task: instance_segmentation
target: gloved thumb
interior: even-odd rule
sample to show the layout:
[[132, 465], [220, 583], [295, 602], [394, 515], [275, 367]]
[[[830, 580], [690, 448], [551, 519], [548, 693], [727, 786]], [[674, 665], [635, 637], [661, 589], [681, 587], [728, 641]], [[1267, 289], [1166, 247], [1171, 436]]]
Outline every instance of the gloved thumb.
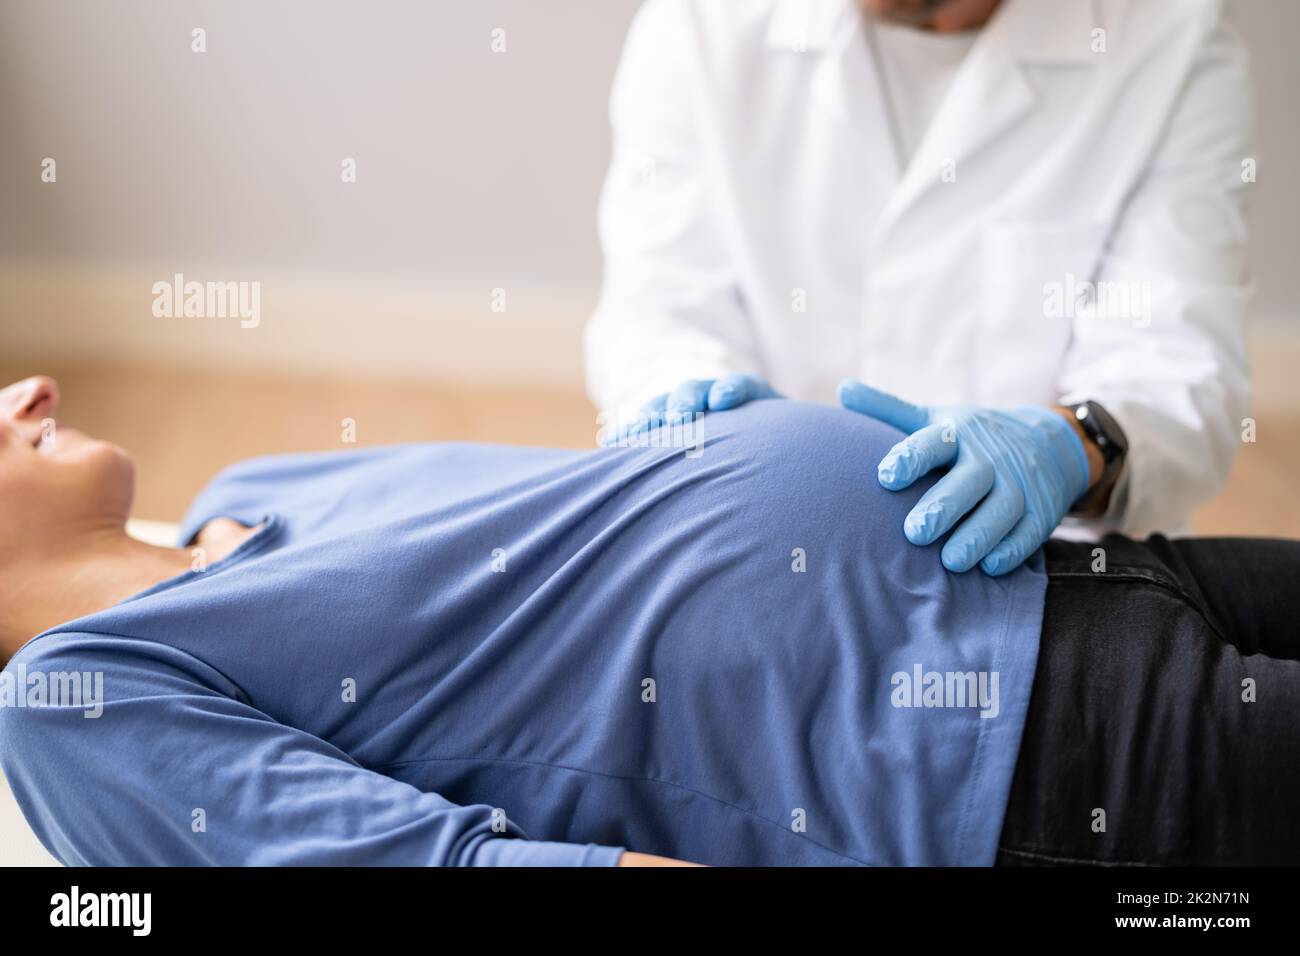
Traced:
[[838, 396], [842, 407], [879, 420], [909, 434], [922, 428], [929, 423], [929, 411], [921, 406], [917, 406], [875, 389], [855, 380], [846, 379], [838, 386]]

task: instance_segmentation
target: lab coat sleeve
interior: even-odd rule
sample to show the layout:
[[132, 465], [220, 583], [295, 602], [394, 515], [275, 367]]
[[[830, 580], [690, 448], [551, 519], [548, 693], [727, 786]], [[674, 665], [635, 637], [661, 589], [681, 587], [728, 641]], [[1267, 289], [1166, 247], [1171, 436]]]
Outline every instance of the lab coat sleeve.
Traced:
[[621, 851], [611, 847], [528, 841], [512, 823], [503, 834], [490, 806], [461, 806], [364, 767], [324, 740], [280, 723], [215, 687], [225, 679], [187, 654], [139, 641], [149, 666], [122, 666], [120, 639], [112, 648], [90, 636], [60, 634], [40, 639], [78, 651], [41, 652], [24, 660], [24, 674], [102, 673], [105, 702], [99, 717], [87, 717], [86, 707], [48, 704], [0, 708], [0, 763], [25, 816], [49, 851], [67, 865], [614, 865]]
[[[1214, 5], [1214, 14], [1200, 29], [1191, 66], [1142, 180], [1129, 199], [1099, 268], [1094, 306], [1079, 311], [1062, 381], [1064, 403], [1097, 400], [1112, 413], [1125, 431], [1130, 446], [1126, 466], [1109, 508], [1098, 524], [1134, 535], [1183, 529], [1193, 508], [1209, 499], [1225, 485], [1251, 402], [1243, 317], [1247, 298], [1245, 200], [1250, 188], [1245, 163], [1255, 157], [1250, 73], [1246, 50]], [[1150, 292], [1149, 314], [1105, 315], [1098, 310], [1107, 282]]]
[[624, 416], [649, 399], [690, 378], [713, 378], [736, 371], [765, 375], [739, 292], [716, 204], [718, 190], [703, 139], [708, 134], [706, 89], [691, 10], [678, 0], [650, 0], [640, 10], [630, 30], [611, 95], [612, 156], [599, 207], [599, 229], [604, 261], [603, 283], [599, 303], [585, 330], [588, 391], [603, 411]]

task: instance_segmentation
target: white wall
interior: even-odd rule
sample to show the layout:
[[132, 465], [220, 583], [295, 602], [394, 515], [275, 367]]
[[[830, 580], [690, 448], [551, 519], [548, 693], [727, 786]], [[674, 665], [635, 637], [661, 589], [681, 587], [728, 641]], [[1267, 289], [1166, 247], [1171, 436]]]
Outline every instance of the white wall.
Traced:
[[0, 775], [0, 867], [17, 866], [54, 866], [58, 863], [44, 849], [24, 821], [3, 777]]
[[1251, 50], [1256, 78], [1260, 148], [1259, 179], [1251, 208], [1252, 246], [1258, 289], [1254, 304], [1257, 320], [1281, 327], [1294, 336], [1300, 336], [1300, 271], [1295, 268], [1300, 232], [1300, 183], [1297, 179], [1297, 158], [1300, 154], [1300, 112], [1295, 99], [1300, 86], [1300, 59], [1296, 52], [1300, 39], [1300, 4], [1290, 0], [1229, 0], [1233, 18]]
[[[634, 0], [443, 0], [439, 2], [103, 2], [0, 1], [0, 319], [0, 349], [39, 356], [51, 348], [172, 359], [226, 357], [245, 362], [456, 375], [492, 372], [522, 380], [577, 382], [578, 330], [595, 297], [600, 267], [594, 227], [596, 197], [608, 155], [606, 98]], [[261, 281], [264, 314], [275, 311], [278, 326], [251, 336], [148, 321], [149, 286], [179, 270], [196, 279]], [[38, 178], [44, 156], [57, 160], [57, 185]], [[206, 28], [208, 53], [191, 53], [191, 30]], [[357, 160], [357, 183], [339, 181], [344, 157]], [[489, 311], [495, 288], [506, 289], [506, 315]], [[493, 29], [505, 30], [506, 52], [492, 53]]]
[[[334, 369], [575, 384], [580, 374], [579, 328], [595, 297], [600, 272], [593, 210], [609, 147], [604, 99], [635, 0], [409, 0], [225, 3], [208, 0], [149, 0], [104, 2], [0, 0], [0, 349], [37, 358], [52, 351]], [[1300, 5], [1291, 0], [1235, 0], [1235, 16], [1254, 51], [1260, 88], [1262, 149], [1254, 209], [1258, 318], [1292, 336], [1300, 294], [1300, 270], [1293, 269], [1300, 190], [1292, 172], [1300, 141], [1293, 91], [1300, 87]], [[276, 323], [253, 334], [148, 320], [149, 285], [179, 270], [197, 279], [257, 280]], [[58, 185], [41, 184], [38, 164], [48, 155], [58, 162]], [[357, 159], [358, 183], [340, 183], [340, 160]], [[190, 30], [207, 30], [208, 53], [190, 52]], [[490, 312], [495, 288], [506, 289], [506, 314]], [[506, 53], [490, 50], [495, 28], [505, 30]]]

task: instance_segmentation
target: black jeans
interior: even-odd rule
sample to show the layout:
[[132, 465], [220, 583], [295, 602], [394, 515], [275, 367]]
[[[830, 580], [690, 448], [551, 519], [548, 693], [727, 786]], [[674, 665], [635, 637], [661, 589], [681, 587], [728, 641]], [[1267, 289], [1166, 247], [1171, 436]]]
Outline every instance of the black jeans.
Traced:
[[[1203, 865], [1300, 863], [1300, 541], [1253, 539], [1132, 540], [1113, 534], [1098, 544], [1051, 541], [1046, 546], [1048, 586], [1040, 652], [1023, 739], [1001, 836], [999, 865]], [[1105, 552], [1105, 571], [1094, 570], [1094, 548]]]

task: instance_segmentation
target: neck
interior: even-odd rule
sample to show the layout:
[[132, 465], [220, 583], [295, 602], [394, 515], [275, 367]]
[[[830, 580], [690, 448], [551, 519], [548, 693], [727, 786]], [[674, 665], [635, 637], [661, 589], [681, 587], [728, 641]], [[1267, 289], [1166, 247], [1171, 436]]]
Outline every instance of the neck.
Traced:
[[928, 25], [931, 30], [941, 33], [955, 33], [980, 28], [988, 22], [1002, 0], [953, 0], [937, 9], [932, 16]]
[[188, 570], [192, 561], [187, 550], [157, 547], [130, 538], [121, 526], [87, 529], [74, 536], [58, 535], [59, 546], [48, 544], [54, 536], [0, 562], [0, 607], [6, 609], [0, 621], [0, 657], [6, 660], [26, 641], [44, 631], [74, 619], [106, 609], [162, 581]]
[[865, 5], [884, 19], [908, 24], [921, 29], [941, 33], [953, 33], [976, 29], [986, 25], [1003, 0], [947, 0], [932, 7], [927, 6], [913, 7], [897, 5], [889, 0], [861, 0]]

